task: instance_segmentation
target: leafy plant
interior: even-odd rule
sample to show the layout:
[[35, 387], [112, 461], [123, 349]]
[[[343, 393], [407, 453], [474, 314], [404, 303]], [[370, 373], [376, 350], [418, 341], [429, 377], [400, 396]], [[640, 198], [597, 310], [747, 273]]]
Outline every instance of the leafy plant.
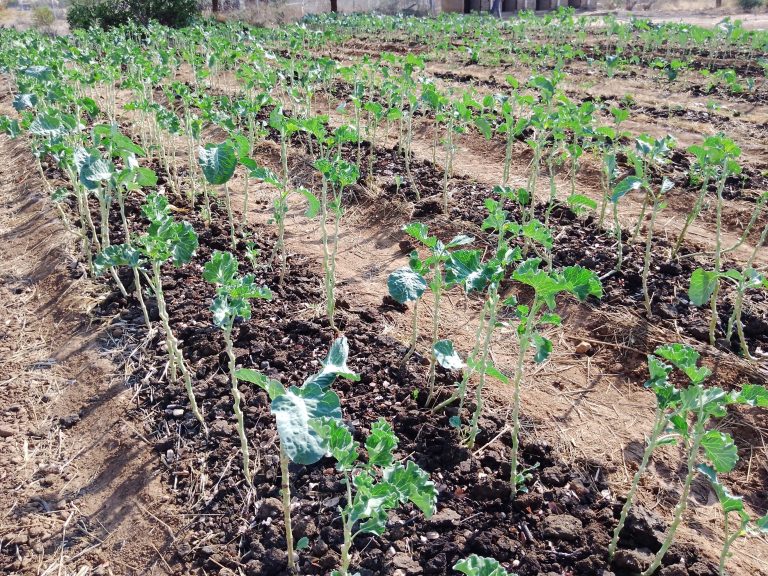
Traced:
[[233, 175], [238, 164], [238, 156], [235, 148], [231, 142], [226, 141], [219, 144], [208, 144], [204, 147], [200, 147], [198, 153], [198, 162], [207, 181], [210, 185], [219, 186], [223, 185], [225, 205], [230, 229], [231, 246], [234, 251], [236, 247], [236, 238], [235, 225], [228, 184]]
[[409, 267], [403, 267], [396, 270], [389, 275], [387, 284], [390, 297], [401, 304], [405, 304], [409, 302], [414, 302], [412, 314], [412, 328], [410, 345], [401, 362], [401, 369], [405, 366], [415, 350], [417, 342], [419, 329], [418, 320], [418, 305], [422, 296], [428, 287], [427, 282], [423, 276]]
[[349, 351], [347, 339], [341, 336], [334, 341], [320, 371], [306, 379], [301, 387], [285, 388], [280, 382], [252, 369], [245, 368], [235, 371], [235, 377], [254, 384], [266, 391], [271, 401], [270, 408], [275, 418], [280, 444], [281, 491], [285, 524], [288, 565], [290, 572], [296, 572], [295, 552], [290, 509], [290, 487], [289, 462], [305, 465], [314, 464], [333, 450], [328, 438], [324, 433], [324, 427], [340, 422], [342, 416], [339, 396], [329, 388], [338, 376], [355, 381], [360, 378], [347, 367]]
[[501, 566], [499, 562], [494, 559], [486, 557], [483, 557], [473, 554], [467, 558], [456, 563], [452, 568], [468, 576], [517, 576], [513, 573], [509, 573]]
[[250, 274], [243, 276], [237, 276], [239, 264], [235, 256], [228, 252], [215, 251], [204, 267], [203, 278], [216, 286], [216, 295], [211, 306], [214, 324], [223, 330], [233, 401], [233, 410], [237, 420], [237, 428], [241, 446], [242, 460], [242, 468], [248, 485], [252, 486], [252, 475], [250, 469], [249, 451], [243, 412], [241, 408], [241, 394], [239, 390], [236, 369], [236, 360], [233, 348], [232, 332], [235, 321], [239, 318], [247, 321], [251, 316], [251, 306], [249, 299], [272, 299], [272, 292], [266, 287], [256, 285], [254, 276]]
[[367, 458], [362, 460], [359, 453], [359, 446], [348, 429], [338, 420], [328, 419], [315, 428], [327, 442], [328, 450], [337, 462], [337, 469], [343, 473], [347, 491], [345, 504], [340, 510], [343, 528], [343, 540], [339, 570], [331, 572], [333, 576], [348, 576], [351, 562], [350, 551], [355, 538], [361, 534], [367, 533], [382, 535], [386, 529], [388, 513], [399, 506], [411, 502], [429, 518], [434, 513], [438, 494], [427, 473], [411, 460], [404, 464], [395, 461], [394, 451], [397, 447], [398, 441], [390, 425], [383, 418], [375, 422], [365, 443]]

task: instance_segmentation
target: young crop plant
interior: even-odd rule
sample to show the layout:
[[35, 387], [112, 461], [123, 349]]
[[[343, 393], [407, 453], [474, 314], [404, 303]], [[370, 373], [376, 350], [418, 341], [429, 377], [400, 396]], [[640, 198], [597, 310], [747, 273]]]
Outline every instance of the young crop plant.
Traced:
[[512, 382], [514, 388], [513, 395], [512, 417], [513, 421], [510, 484], [513, 494], [525, 489], [526, 472], [519, 470], [518, 456], [520, 423], [520, 392], [524, 377], [525, 359], [529, 351], [534, 351], [534, 361], [540, 363], [548, 358], [552, 350], [552, 342], [539, 332], [540, 326], [560, 324], [562, 318], [554, 312], [556, 308], [556, 298], [559, 294], [566, 293], [576, 296], [582, 302], [591, 296], [600, 299], [603, 294], [601, 282], [595, 272], [578, 266], [569, 266], [560, 270], [548, 271], [540, 267], [542, 261], [538, 257], [521, 262], [511, 276], [514, 281], [531, 287], [534, 291], [533, 300], [528, 304], [520, 304], [514, 296], [507, 299], [505, 305], [510, 306], [517, 321], [518, 355]]
[[[231, 247], [235, 251], [237, 243], [234, 218], [232, 210], [231, 199], [228, 187], [228, 183], [232, 177], [238, 164], [238, 155], [235, 147], [229, 140], [219, 144], [208, 144], [198, 149], [198, 162], [209, 185], [216, 186], [223, 186], [225, 206], [230, 229]], [[207, 189], [205, 195], [206, 201], [207, 217], [209, 220], [211, 216]]]
[[[359, 177], [359, 170], [357, 166], [337, 157], [332, 160], [321, 159], [315, 162], [315, 166], [323, 176], [323, 182], [320, 201], [321, 207], [321, 232], [323, 249], [324, 281], [326, 300], [326, 312], [330, 327], [335, 330], [336, 278], [336, 258], [338, 250], [339, 229], [343, 213], [342, 196], [344, 188], [356, 183]], [[329, 213], [332, 213], [333, 227], [332, 235], [328, 233]], [[328, 193], [329, 185], [333, 194], [333, 198], [329, 202]]]
[[[724, 534], [724, 540], [719, 559], [718, 570], [719, 576], [727, 576], [725, 568], [728, 559], [732, 556], [730, 549], [733, 543], [740, 537], [751, 534], [760, 535], [768, 534], [768, 514], [762, 517], [753, 520], [749, 515], [744, 506], [743, 497], [732, 494], [720, 481], [715, 470], [710, 466], [703, 464], [699, 466], [699, 471], [707, 478], [716, 494], [723, 512]], [[735, 525], [731, 524], [734, 513], [738, 522]]]
[[287, 253], [285, 243], [285, 222], [289, 207], [290, 198], [294, 192], [304, 197], [307, 201], [308, 206], [305, 214], [306, 218], [315, 218], [321, 209], [320, 202], [316, 196], [304, 188], [300, 188], [294, 191], [272, 171], [264, 167], [256, 166], [250, 172], [250, 176], [256, 179], [270, 184], [276, 188], [278, 193], [273, 202], [273, 220], [278, 229], [277, 240], [274, 246], [273, 261], [276, 257], [279, 262], [279, 285], [282, 290], [287, 270]]
[[[207, 433], [207, 429], [194, 395], [191, 377], [178, 341], [171, 328], [162, 283], [161, 266], [170, 260], [177, 267], [189, 262], [192, 258], [198, 246], [198, 237], [191, 225], [187, 222], [175, 222], [171, 216], [168, 200], [160, 194], [154, 193], [149, 195], [141, 211], [150, 223], [147, 232], [135, 239], [134, 244], [121, 244], [111, 246], [100, 253], [94, 261], [95, 268], [100, 271], [108, 268], [125, 265], [139, 271], [155, 295], [160, 319], [165, 333], [171, 382], [176, 383], [177, 373], [181, 374], [193, 414]], [[137, 293], [141, 292], [141, 286], [136, 286]], [[145, 265], [149, 265], [149, 271], [145, 270]]]
[[409, 302], [414, 302], [412, 314], [412, 327], [410, 343], [409, 347], [401, 362], [401, 370], [405, 367], [408, 361], [413, 354], [415, 350], [418, 338], [419, 329], [418, 318], [418, 305], [424, 293], [428, 287], [426, 279], [419, 273], [408, 267], [403, 267], [396, 270], [389, 275], [387, 283], [389, 295], [396, 301], [401, 304], [406, 304]]
[[749, 360], [754, 360], [750, 353], [743, 330], [742, 317], [744, 300], [747, 290], [768, 290], [768, 278], [763, 274], [752, 268], [753, 259], [750, 258], [744, 270], [731, 269], [719, 273], [698, 268], [691, 274], [688, 296], [692, 304], [696, 306], [702, 306], [710, 302], [714, 295], [717, 284], [720, 280], [725, 280], [731, 283], [735, 290], [733, 309], [728, 321], [725, 336], [726, 340], [730, 343], [735, 328], [737, 334], [742, 355]]
[[734, 142], [723, 135], [719, 134], [705, 139], [702, 144], [690, 146], [687, 150], [696, 157], [691, 170], [691, 179], [700, 182], [699, 190], [693, 206], [687, 216], [686, 220], [673, 248], [672, 257], [676, 256], [683, 242], [689, 227], [698, 217], [704, 205], [705, 198], [711, 183], [715, 183], [717, 199], [718, 228], [722, 206], [722, 193], [726, 182], [729, 176], [738, 174], [742, 171], [737, 161], [741, 152]]
[[440, 315], [440, 309], [444, 291], [453, 285], [448, 280], [446, 274], [446, 264], [452, 258], [452, 253], [461, 247], [474, 242], [471, 237], [464, 235], [458, 235], [445, 244], [435, 236], [430, 236], [427, 225], [419, 222], [413, 222], [403, 227], [403, 231], [416, 240], [428, 250], [428, 255], [422, 260], [416, 250], [411, 253], [408, 267], [425, 281], [433, 297], [432, 320], [432, 331], [430, 345], [430, 360], [428, 376], [429, 395], [428, 403], [434, 399], [434, 389], [438, 357], [435, 353], [435, 347], [439, 341]]
[[235, 321], [239, 318], [247, 321], [251, 316], [251, 305], [249, 301], [253, 299], [272, 299], [272, 294], [268, 287], [256, 285], [253, 275], [237, 276], [239, 264], [235, 256], [228, 252], [214, 251], [210, 261], [204, 265], [203, 278], [216, 286], [216, 294], [211, 307], [214, 324], [223, 330], [233, 401], [233, 409], [237, 422], [237, 429], [240, 440], [243, 472], [248, 485], [252, 486], [249, 451], [243, 412], [241, 406], [241, 398], [236, 371], [236, 360], [233, 349], [232, 332]]
[[357, 536], [368, 533], [381, 536], [385, 531], [389, 512], [411, 501], [429, 519], [435, 511], [438, 493], [428, 474], [413, 461], [408, 461], [404, 464], [396, 461], [394, 453], [399, 442], [391, 427], [383, 418], [372, 424], [370, 433], [365, 442], [366, 459], [362, 459], [359, 453], [359, 444], [339, 419], [326, 419], [317, 429], [327, 442], [328, 450], [337, 462], [337, 469], [343, 474], [346, 487], [346, 503], [340, 508], [343, 530], [340, 567], [332, 572], [332, 576], [349, 576], [352, 544]]
[[331, 422], [340, 422], [342, 416], [339, 397], [330, 387], [338, 376], [357, 382], [360, 378], [347, 367], [349, 349], [346, 337], [339, 337], [333, 342], [319, 372], [307, 378], [301, 387], [286, 388], [280, 382], [252, 369], [243, 368], [235, 371], [235, 378], [255, 384], [266, 391], [271, 401], [270, 408], [275, 420], [280, 443], [281, 492], [286, 534], [286, 549], [290, 573], [296, 573], [295, 551], [290, 510], [291, 500], [289, 466], [290, 461], [304, 466], [314, 464], [332, 450], [329, 441], [323, 431]]
[[514, 573], [507, 572], [498, 561], [492, 558], [479, 556], [474, 554], [456, 563], [452, 568], [466, 576], [518, 576]]
[[[657, 394], [657, 411], [652, 433], [647, 445], [640, 468], [634, 478], [616, 530], [609, 548], [609, 555], [614, 555], [623, 524], [634, 498], [640, 478], [647, 468], [648, 459], [657, 445], [674, 444], [679, 440], [685, 449], [687, 462], [682, 492], [673, 512], [673, 518], [661, 546], [648, 568], [641, 575], [650, 576], [657, 570], [673, 541], [686, 509], [693, 479], [702, 463], [718, 473], [727, 473], [733, 469], [738, 459], [737, 448], [730, 436], [716, 429], [708, 429], [708, 423], [713, 418], [723, 418], [727, 413], [727, 405], [738, 404], [763, 407], [768, 406], [768, 391], [764, 387], [746, 384], [739, 391], [728, 393], [718, 387], [705, 387], [704, 382], [712, 374], [708, 368], [698, 366], [699, 354], [689, 346], [678, 344], [660, 346], [649, 359], [649, 368], [651, 375], [648, 385]], [[681, 371], [691, 382], [689, 386], [678, 391], [667, 381], [673, 366]], [[670, 365], [664, 363], [659, 358], [667, 361]]]

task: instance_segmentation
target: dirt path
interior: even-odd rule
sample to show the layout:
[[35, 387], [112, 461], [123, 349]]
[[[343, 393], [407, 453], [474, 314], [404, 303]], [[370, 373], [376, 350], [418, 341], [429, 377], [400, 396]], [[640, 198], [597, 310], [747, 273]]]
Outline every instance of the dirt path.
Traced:
[[103, 295], [103, 288], [86, 279], [77, 258], [74, 237], [65, 230], [38, 177], [27, 141], [0, 138], [0, 164], [17, 168], [0, 172], [0, 390], [3, 400], [0, 410], [0, 511], [0, 572], [7, 574], [114, 574], [159, 575], [173, 572], [164, 561], [171, 538], [168, 526], [179, 521], [159, 478], [160, 462], [141, 424], [131, 412], [132, 389], [125, 385], [128, 367], [121, 364], [116, 353], [135, 344], [117, 317], [107, 329], [93, 324], [90, 310]]

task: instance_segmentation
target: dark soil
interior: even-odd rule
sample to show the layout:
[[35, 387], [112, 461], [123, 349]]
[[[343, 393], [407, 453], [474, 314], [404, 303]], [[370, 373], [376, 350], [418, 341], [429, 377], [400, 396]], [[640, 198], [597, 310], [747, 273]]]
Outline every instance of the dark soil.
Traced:
[[[577, 470], [556, 459], [550, 446], [534, 441], [522, 443], [523, 464], [540, 466], [531, 472], [530, 493], [510, 499], [506, 449], [488, 448], [477, 459], [462, 448], [447, 419], [453, 412], [435, 415], [424, 407], [425, 368], [418, 356], [404, 375], [397, 368], [404, 349], [382, 333], [382, 320], [401, 311], [385, 303], [377, 308], [356, 309], [342, 300], [338, 321], [350, 340], [350, 366], [361, 375], [360, 383], [338, 382], [333, 387], [341, 396], [345, 418], [358, 440], [367, 435], [371, 422], [382, 416], [391, 422], [400, 440], [399, 455], [411, 458], [429, 472], [439, 490], [438, 513], [428, 521], [410, 507], [391, 515], [387, 532], [381, 537], [360, 536], [356, 541], [354, 566], [363, 574], [450, 574], [453, 563], [472, 553], [496, 557], [522, 576], [552, 573], [582, 575], [608, 574], [605, 550], [620, 504], [609, 498], [605, 483], [592, 480], [601, 463], [582, 462]], [[132, 377], [151, 383], [151, 392], [141, 395], [142, 408], [155, 414], [156, 447], [167, 468], [166, 477], [181, 502], [195, 514], [184, 537], [177, 542], [178, 559], [190, 571], [242, 570], [246, 575], [285, 575], [284, 534], [279, 500], [276, 437], [265, 393], [242, 385], [247, 428], [256, 462], [253, 493], [248, 493], [243, 483], [221, 335], [212, 323], [209, 305], [214, 289], [201, 279], [201, 268], [214, 249], [228, 249], [229, 239], [221, 211], [215, 208], [213, 224], [207, 226], [191, 213], [189, 219], [200, 235], [200, 248], [192, 262], [180, 268], [164, 267], [164, 286], [174, 329], [181, 340], [196, 382], [196, 393], [212, 434], [206, 440], [189, 411], [180, 416], [174, 410], [187, 405], [182, 385], [170, 385], [160, 374], [165, 363], [163, 335], [155, 335], [142, 370]], [[325, 321], [309, 317], [303, 304], [320, 300], [319, 279], [308, 272], [310, 262], [292, 258], [290, 280], [271, 302], [256, 301], [252, 319], [237, 326], [233, 335], [238, 364], [257, 368], [287, 384], [300, 384], [307, 375], [315, 371], [333, 336]], [[311, 467], [292, 466], [293, 515], [296, 538], [307, 536], [311, 547], [299, 555], [302, 574], [328, 574], [337, 564], [342, 531], [337, 508], [343, 501], [343, 487], [330, 459]], [[623, 547], [659, 548], [659, 520], [645, 514], [629, 525]], [[134, 303], [115, 298], [105, 303], [100, 312], [140, 324], [140, 314]], [[489, 442], [504, 425], [491, 406], [482, 419], [478, 446]], [[677, 547], [667, 556], [666, 564], [700, 565], [695, 551]], [[135, 198], [127, 204], [132, 227], [139, 232], [144, 227]], [[255, 269], [258, 278], [274, 288], [277, 284], [275, 274]], [[271, 238], [258, 235], [254, 238], [264, 255], [271, 250]], [[438, 383], [451, 384], [451, 374], [440, 373]], [[631, 574], [631, 568], [615, 568], [615, 574]], [[715, 566], [694, 574], [715, 574]], [[242, 241], [239, 248], [241, 262], [245, 262]]]

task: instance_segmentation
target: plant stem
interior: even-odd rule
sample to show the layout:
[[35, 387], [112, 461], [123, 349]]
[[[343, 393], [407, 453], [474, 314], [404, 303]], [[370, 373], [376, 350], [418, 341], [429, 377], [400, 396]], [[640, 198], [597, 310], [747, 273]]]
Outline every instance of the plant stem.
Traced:
[[616, 272], [620, 272], [623, 261], [623, 254], [622, 231], [618, 216], [618, 201], [613, 202], [613, 209], [614, 231], [616, 236], [617, 248], [617, 259], [615, 269]]
[[672, 522], [667, 532], [666, 537], [649, 568], [644, 571], [641, 576], [650, 576], [658, 569], [665, 555], [672, 543], [677, 530], [682, 520], [683, 515], [686, 509], [691, 486], [692, 482], [697, 470], [696, 466], [696, 462], [702, 439], [704, 435], [704, 426], [706, 420], [700, 410], [698, 414], [687, 462], [687, 473], [685, 479], [682, 493], [679, 501], [674, 510]]
[[652, 315], [651, 308], [651, 301], [648, 288], [648, 278], [651, 259], [652, 246], [654, 229], [656, 219], [659, 209], [659, 203], [655, 197], [652, 209], [651, 218], [647, 232], [642, 279], [642, 285], [646, 315], [650, 319]]
[[434, 285], [433, 289], [434, 297], [433, 312], [432, 335], [429, 352], [430, 356], [430, 360], [428, 378], [429, 396], [428, 394], [427, 405], [433, 401], [436, 373], [436, 358], [434, 352], [434, 346], [437, 342], [439, 337], [440, 307], [443, 285], [442, 269], [439, 261], [435, 266]]
[[[341, 562], [339, 572], [341, 576], [347, 576], [351, 559], [349, 554], [353, 540], [352, 533], [352, 527], [350, 521], [349, 514], [343, 509], [341, 513], [343, 528], [343, 542], [341, 550]], [[344, 509], [350, 509], [352, 505], [351, 480], [348, 473], [345, 473], [345, 479], [347, 494], [347, 501]]]
[[244, 416], [241, 406], [241, 395], [238, 385], [238, 381], [235, 375], [236, 370], [232, 339], [231, 335], [233, 326], [234, 319], [231, 319], [223, 330], [231, 382], [231, 390], [233, 398], [233, 409], [237, 422], [237, 429], [241, 447], [242, 461], [242, 468], [248, 485], [252, 488], [252, 478], [250, 470], [250, 465], [249, 450], [244, 421]]
[[657, 407], [653, 427], [639, 467], [633, 478], [631, 486], [621, 511], [619, 521], [613, 533], [613, 536], [608, 548], [609, 559], [612, 560], [616, 551], [620, 534], [624, 527], [629, 512], [634, 502], [634, 498], [639, 487], [639, 483], [647, 468], [651, 456], [656, 447], [658, 440], [666, 425], [667, 419], [664, 415], [664, 411]]
[[471, 421], [467, 444], [468, 449], [473, 449], [479, 429], [479, 418], [483, 408], [483, 404], [482, 393], [484, 388], [488, 362], [489, 362], [491, 341], [496, 324], [497, 307], [499, 299], [498, 292], [498, 284], [492, 283], [489, 289], [489, 294], [487, 302], [488, 311], [487, 315], [488, 319], [485, 329], [485, 334], [482, 346], [481, 355], [481, 367], [478, 385], [476, 389], [476, 406]]
[[708, 187], [708, 180], [705, 179], [700, 190], [692, 210], [689, 214], [673, 248], [671, 255], [673, 259], [677, 254], [682, 244], [688, 228], [698, 216], [701, 210]]
[[236, 249], [236, 236], [234, 219], [231, 204], [231, 200], [227, 182], [224, 185], [225, 205], [230, 229], [231, 243], [231, 247], [234, 252]]
[[710, 345], [715, 345], [715, 333], [718, 319], [717, 306], [717, 299], [719, 295], [720, 287], [720, 281], [719, 276], [721, 268], [721, 239], [722, 217], [722, 194], [726, 178], [725, 164], [722, 169], [723, 174], [720, 179], [717, 189], [716, 218], [715, 259], [714, 269], [715, 279], [715, 286], [710, 300], [711, 316], [709, 331], [709, 335]]
[[200, 423], [206, 435], [208, 434], [207, 427], [197, 404], [192, 386], [191, 377], [186, 367], [182, 352], [179, 347], [178, 342], [170, 327], [169, 318], [163, 292], [161, 275], [159, 262], [152, 262], [153, 279], [152, 286], [156, 296], [158, 311], [166, 336], [166, 345], [169, 356], [169, 364], [171, 372], [171, 382], [175, 384], [177, 377], [177, 368], [181, 372], [187, 394], [192, 412]]
[[413, 317], [412, 322], [412, 331], [410, 343], [410, 347], [403, 358], [400, 365], [400, 371], [404, 368], [414, 352], [417, 344], [418, 332], [418, 309], [419, 299], [414, 301], [414, 305], [412, 313]]
[[294, 544], [290, 507], [291, 501], [289, 466], [289, 459], [281, 443], [280, 448], [281, 486], [281, 492], [284, 518], [286, 542], [286, 548], [288, 563], [288, 568], [291, 573], [296, 573], [296, 568]]

